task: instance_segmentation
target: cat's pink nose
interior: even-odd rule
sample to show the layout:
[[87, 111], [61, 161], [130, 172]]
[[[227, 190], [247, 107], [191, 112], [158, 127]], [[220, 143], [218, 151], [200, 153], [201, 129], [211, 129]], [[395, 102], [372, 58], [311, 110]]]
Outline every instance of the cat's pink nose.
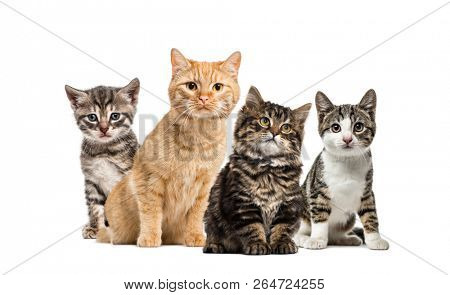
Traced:
[[349, 137], [343, 137], [343, 141], [348, 145], [352, 142], [353, 139], [352, 136], [347, 136]]
[[207, 97], [209, 96], [200, 96], [199, 99], [202, 103], [204, 105], [205, 105], [209, 98]]
[[100, 131], [104, 134], [106, 134], [109, 128], [109, 126], [105, 123], [101, 122], [99, 127]]

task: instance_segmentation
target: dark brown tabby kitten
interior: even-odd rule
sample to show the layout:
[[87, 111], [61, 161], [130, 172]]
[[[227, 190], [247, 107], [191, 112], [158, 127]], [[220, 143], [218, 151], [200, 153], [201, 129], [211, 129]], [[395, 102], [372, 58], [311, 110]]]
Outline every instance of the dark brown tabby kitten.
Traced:
[[89, 217], [89, 221], [83, 229], [82, 234], [84, 238], [89, 239], [95, 238], [99, 227], [104, 226], [105, 222], [104, 215], [104, 204], [109, 193], [113, 187], [131, 167], [135, 153], [139, 146], [135, 135], [131, 128], [132, 121], [136, 111], [139, 89], [139, 80], [136, 78], [123, 88], [100, 86], [84, 91], [75, 89], [67, 85], [65, 86], [66, 92], [71, 104], [77, 124], [83, 135], [83, 139], [81, 151], [81, 165], [85, 180], [85, 193]]
[[315, 161], [302, 187], [302, 191], [305, 196], [300, 229], [296, 239], [300, 247], [311, 249], [321, 249], [326, 248], [328, 244], [337, 245], [361, 245], [362, 241], [353, 230], [355, 222], [355, 212], [359, 215], [364, 228], [364, 236], [366, 245], [371, 249], [386, 250], [389, 246], [388, 242], [381, 238], [378, 229], [378, 220], [375, 203], [375, 198], [372, 189], [373, 174], [372, 159], [370, 148], [376, 129], [375, 119], [376, 103], [376, 95], [374, 90], [369, 90], [357, 105], [348, 104], [336, 106], [321, 92], [317, 93], [316, 100], [319, 122], [319, 132], [324, 144], [324, 148]]
[[239, 113], [234, 132], [234, 150], [227, 165], [223, 168], [211, 190], [209, 204], [204, 218], [206, 226], [207, 240], [203, 252], [208, 253], [240, 253], [252, 255], [279, 254], [290, 254], [298, 252], [292, 237], [299, 227], [300, 205], [300, 193], [299, 180], [301, 172], [301, 149], [303, 137], [304, 124], [312, 104], [307, 104], [295, 110], [264, 101], [256, 88], [251, 86], [245, 105]]

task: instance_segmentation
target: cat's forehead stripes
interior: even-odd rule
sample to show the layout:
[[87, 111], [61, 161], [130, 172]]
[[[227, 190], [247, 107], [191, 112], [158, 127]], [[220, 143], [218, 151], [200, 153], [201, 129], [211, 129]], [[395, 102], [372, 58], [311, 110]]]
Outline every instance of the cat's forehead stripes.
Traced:
[[338, 122], [348, 118], [353, 122], [355, 122], [361, 117], [362, 113], [355, 105], [346, 104], [344, 105], [335, 106], [335, 107], [332, 111], [325, 115], [323, 124], [324, 123], [333, 121]]
[[220, 67], [221, 63], [217, 62], [200, 62], [190, 61], [191, 63], [191, 68], [190, 72], [192, 73], [193, 77], [192, 77], [194, 81], [196, 81], [204, 83], [216, 81], [219, 79]]
[[114, 99], [117, 92], [118, 92], [118, 88], [108, 87], [104, 87], [100, 86], [89, 90], [87, 92], [89, 96], [91, 102], [100, 109], [102, 110], [106, 109], [109, 105], [113, 104]]
[[279, 121], [283, 122], [288, 120], [289, 118], [289, 110], [286, 108], [266, 101], [265, 106], [265, 112], [267, 116], [278, 121]]

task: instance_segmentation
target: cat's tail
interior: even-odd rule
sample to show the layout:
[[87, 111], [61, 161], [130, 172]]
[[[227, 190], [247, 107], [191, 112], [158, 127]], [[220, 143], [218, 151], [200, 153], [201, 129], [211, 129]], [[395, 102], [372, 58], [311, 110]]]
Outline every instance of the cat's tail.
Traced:
[[108, 222], [105, 217], [105, 219], [104, 226], [101, 226], [98, 231], [96, 237], [96, 241], [100, 243], [111, 243], [112, 241]]
[[365, 241], [364, 232], [363, 228], [358, 227], [354, 227], [352, 230], [353, 233], [360, 238], [363, 242], [364, 243]]

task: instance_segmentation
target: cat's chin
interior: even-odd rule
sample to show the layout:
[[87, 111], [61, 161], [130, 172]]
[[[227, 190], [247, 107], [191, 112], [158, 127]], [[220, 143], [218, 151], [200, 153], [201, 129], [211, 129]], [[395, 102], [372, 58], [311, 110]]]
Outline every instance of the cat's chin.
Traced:
[[274, 141], [265, 141], [259, 144], [259, 148], [262, 154], [263, 154], [266, 156], [273, 156], [279, 154], [281, 151], [280, 146]]
[[192, 111], [192, 116], [195, 118], [199, 119], [216, 118], [214, 119], [220, 118], [219, 113], [213, 110], [208, 109], [204, 108], [200, 108], [202, 109], [196, 109], [193, 113]]
[[353, 147], [334, 147], [332, 148], [326, 148], [326, 151], [330, 154], [339, 157], [362, 157], [368, 152], [369, 148]]
[[93, 143], [102, 144], [107, 144], [113, 141], [116, 137], [111, 135], [106, 136], [102, 136], [96, 135], [95, 136], [91, 135], [85, 135], [85, 138], [89, 141]]

